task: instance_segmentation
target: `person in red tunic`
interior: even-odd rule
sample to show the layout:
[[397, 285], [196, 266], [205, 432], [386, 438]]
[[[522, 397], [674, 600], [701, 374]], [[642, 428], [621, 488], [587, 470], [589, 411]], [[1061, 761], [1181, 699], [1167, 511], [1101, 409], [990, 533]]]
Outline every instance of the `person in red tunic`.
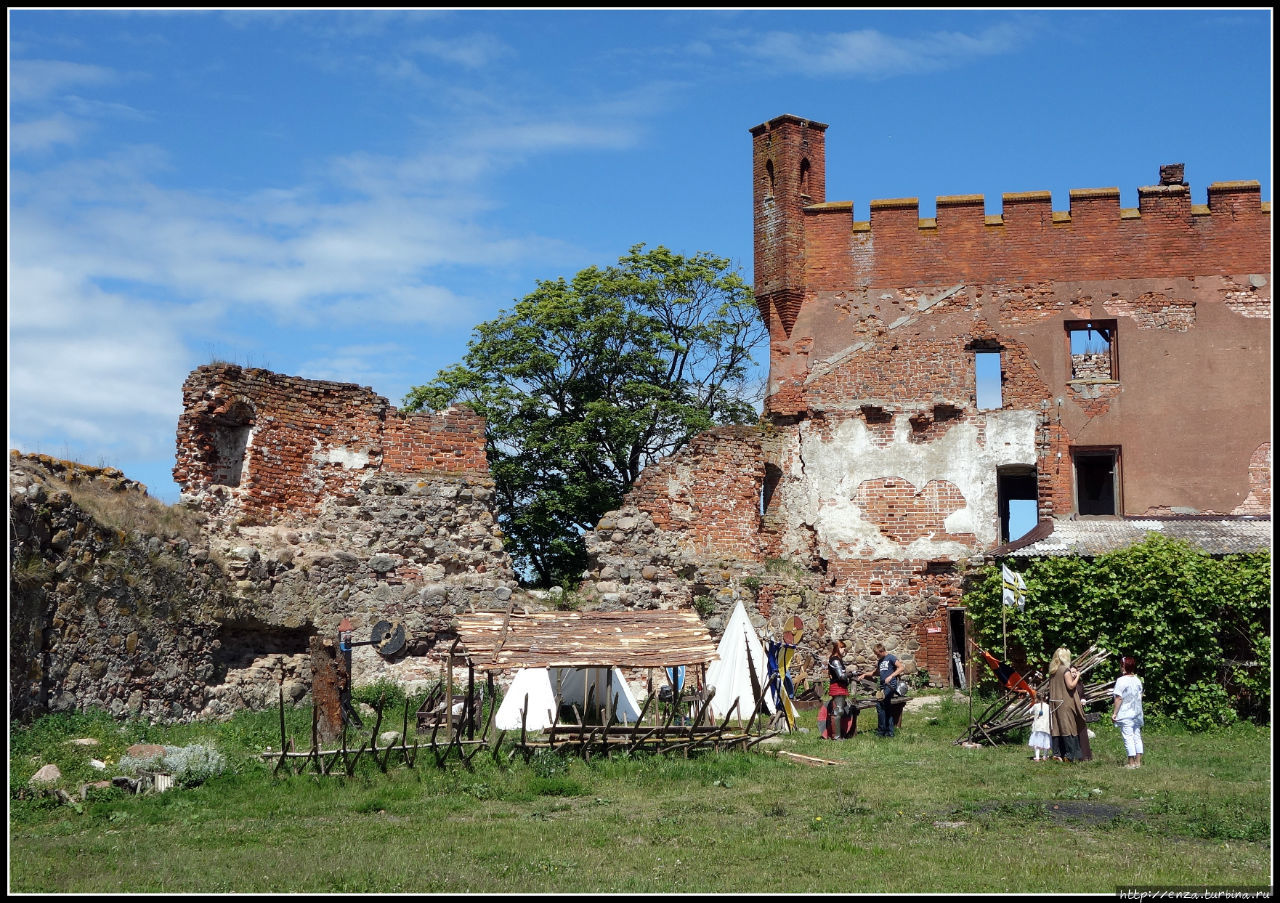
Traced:
[[828, 664], [828, 671], [831, 682], [829, 688], [830, 700], [827, 707], [827, 738], [832, 739], [846, 739], [846, 725], [852, 720], [853, 710], [848, 688], [853, 677], [846, 667], [843, 659], [846, 648], [844, 642], [836, 640], [833, 644]]

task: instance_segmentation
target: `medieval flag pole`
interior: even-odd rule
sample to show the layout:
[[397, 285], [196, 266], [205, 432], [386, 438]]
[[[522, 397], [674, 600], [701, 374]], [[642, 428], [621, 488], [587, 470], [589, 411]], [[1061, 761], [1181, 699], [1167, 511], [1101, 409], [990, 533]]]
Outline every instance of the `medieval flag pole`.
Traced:
[[1007, 643], [1006, 608], [1016, 606], [1020, 611], [1024, 609], [1025, 601], [1026, 584], [1021, 574], [1012, 570], [1002, 562], [1002, 629], [1003, 659], [1008, 660]]

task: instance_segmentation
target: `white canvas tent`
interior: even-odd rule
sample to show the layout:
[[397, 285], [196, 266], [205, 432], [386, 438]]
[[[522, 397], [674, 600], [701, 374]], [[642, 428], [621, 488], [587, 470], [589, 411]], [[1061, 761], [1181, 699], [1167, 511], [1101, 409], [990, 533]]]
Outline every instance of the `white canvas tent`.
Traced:
[[494, 725], [499, 730], [519, 730], [521, 726], [521, 712], [528, 696], [528, 713], [524, 720], [525, 730], [534, 731], [548, 729], [554, 721], [557, 696], [564, 705], [576, 705], [582, 713], [588, 695], [597, 704], [602, 704], [609, 687], [611, 670], [613, 696], [612, 710], [614, 721], [633, 725], [639, 718], [640, 708], [619, 668], [522, 668], [516, 673], [495, 716]]
[[[707, 685], [716, 689], [710, 705], [713, 717], [720, 719], [725, 717], [736, 700], [739, 704], [734, 716], [746, 721], [752, 715], [757, 695], [751, 680], [751, 665], [754, 666], [758, 686], [761, 690], [767, 681], [768, 673], [767, 658], [762, 644], [748, 617], [743, 603], [739, 599], [732, 613], [718, 648], [719, 660], [712, 663], [707, 670]], [[765, 693], [763, 704], [770, 715], [776, 711], [770, 694]]]

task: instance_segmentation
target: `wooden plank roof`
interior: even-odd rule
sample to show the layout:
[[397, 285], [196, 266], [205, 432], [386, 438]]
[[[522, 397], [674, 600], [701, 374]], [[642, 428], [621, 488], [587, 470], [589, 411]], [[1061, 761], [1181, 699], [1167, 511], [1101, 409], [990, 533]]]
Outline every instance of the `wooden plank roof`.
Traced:
[[718, 659], [717, 648], [696, 612], [685, 610], [657, 610], [616, 612], [563, 612], [509, 613], [498, 611], [479, 611], [457, 616], [458, 635], [468, 660], [479, 670], [499, 670], [526, 667], [660, 667], [706, 663]]

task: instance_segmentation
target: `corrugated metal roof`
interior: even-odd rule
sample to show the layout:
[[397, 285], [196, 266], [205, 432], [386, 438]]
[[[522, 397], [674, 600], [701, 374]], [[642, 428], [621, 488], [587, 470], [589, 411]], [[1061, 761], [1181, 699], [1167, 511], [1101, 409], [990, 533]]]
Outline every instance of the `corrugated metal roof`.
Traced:
[[1272, 543], [1271, 517], [1237, 517], [1202, 515], [1163, 517], [1137, 517], [1042, 521], [1024, 538], [992, 550], [989, 555], [995, 557], [1026, 557], [1095, 556], [1141, 543], [1151, 531], [1185, 542], [1207, 553], [1216, 555], [1254, 552], [1269, 549]]
[[481, 671], [533, 667], [595, 667], [614, 666], [644, 668], [699, 664], [719, 659], [716, 646], [697, 613], [685, 610], [614, 612], [562, 612], [508, 613], [496, 611], [475, 612], [458, 616], [458, 636], [472, 665]]

